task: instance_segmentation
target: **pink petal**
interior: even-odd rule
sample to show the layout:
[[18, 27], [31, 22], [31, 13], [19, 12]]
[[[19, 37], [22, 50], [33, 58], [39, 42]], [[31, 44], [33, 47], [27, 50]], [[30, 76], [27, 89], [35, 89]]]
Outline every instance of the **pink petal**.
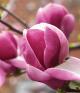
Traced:
[[45, 17], [43, 12], [43, 8], [39, 8], [39, 9], [36, 16], [36, 23], [47, 22], [46, 18]]
[[6, 34], [8, 38], [9, 36], [8, 40], [9, 39], [12, 41], [13, 45], [13, 46], [17, 48], [17, 44], [16, 37], [18, 37], [9, 32], [7, 32]]
[[[44, 16], [44, 19], [46, 19], [46, 22], [51, 24], [57, 26], [58, 28], [60, 28], [60, 25], [63, 18], [68, 13], [68, 10], [64, 6], [58, 4], [53, 4], [53, 3], [48, 4], [47, 6], [43, 7], [43, 9], [41, 13], [39, 16], [42, 15]], [[36, 23], [40, 23], [42, 21], [42, 22], [45, 22], [44, 20], [41, 20], [41, 18], [43, 19], [43, 17], [41, 16], [41, 18], [40, 17], [36, 18], [36, 20], [39, 20], [39, 22]], [[38, 16], [38, 15], [37, 15]], [[39, 19], [38, 19], [39, 18]], [[41, 20], [41, 21], [40, 21]]]
[[45, 72], [38, 69], [32, 66], [27, 64], [26, 68], [28, 76], [33, 80], [42, 82], [50, 79], [50, 76], [46, 73]]
[[32, 49], [30, 46], [26, 37], [25, 36], [22, 40], [21, 38], [20, 45], [21, 55], [22, 53], [27, 63], [32, 65], [33, 66], [38, 67], [36, 68], [44, 69], [39, 62]]
[[5, 61], [0, 60], [0, 68], [4, 69], [6, 71], [10, 70], [11, 66], [10, 64], [9, 64]]
[[18, 57], [13, 59], [9, 60], [10, 64], [14, 66], [15, 67], [22, 69], [25, 69], [26, 67], [26, 62], [23, 57], [19, 56]]
[[27, 38], [30, 45], [36, 56], [41, 64], [44, 66], [44, 61], [43, 63], [44, 59], [44, 51], [45, 47], [44, 36], [44, 32], [40, 30], [35, 29], [31, 29], [29, 30], [28, 30], [27, 34]]
[[62, 63], [61, 65], [57, 66], [54, 68], [50, 68], [45, 71], [46, 72], [52, 76], [54, 78], [62, 80], [80, 80], [80, 59], [74, 57], [70, 57], [67, 61], [66, 59], [66, 62]]
[[60, 43], [60, 48], [59, 59], [59, 63], [62, 63], [64, 59], [68, 56], [69, 52], [69, 46], [67, 38], [65, 36], [61, 30], [54, 26], [47, 23], [41, 23], [36, 25], [35, 25], [30, 28], [33, 29], [37, 29], [45, 32], [46, 31], [46, 27], [47, 28], [51, 29], [54, 33], [56, 33], [59, 39]]
[[75, 19], [73, 15], [72, 14], [68, 14], [63, 18], [61, 26], [61, 30], [63, 31], [67, 38], [68, 38], [70, 34], [73, 30], [75, 25]]
[[11, 40], [11, 36], [12, 37], [9, 33], [8, 35], [8, 32], [2, 32], [0, 35], [0, 59], [3, 59], [4, 60], [12, 58], [16, 56], [17, 55], [17, 51], [15, 46], [13, 42], [15, 42]]
[[47, 27], [44, 35], [46, 46], [44, 53], [44, 63], [47, 68], [50, 67], [51, 67], [55, 66], [59, 64], [58, 61], [59, 63], [59, 58], [60, 46], [60, 42], [58, 37], [56, 33], [52, 30]]
[[4, 84], [5, 80], [6, 74], [1, 68], [0, 70], [0, 87]]
[[59, 63], [62, 63], [65, 58], [69, 55], [69, 44], [67, 39], [61, 30], [60, 30], [54, 26], [48, 24], [48, 27], [55, 32], [56, 32], [57, 36], [58, 36], [60, 43], [60, 48], [59, 59]]

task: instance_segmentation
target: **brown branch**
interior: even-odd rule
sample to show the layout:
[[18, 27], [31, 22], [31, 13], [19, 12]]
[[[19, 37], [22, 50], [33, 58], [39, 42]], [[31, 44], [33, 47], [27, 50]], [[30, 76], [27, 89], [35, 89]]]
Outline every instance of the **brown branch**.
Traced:
[[22, 35], [22, 31], [16, 29], [9, 24], [0, 19], [0, 22], [6, 26], [10, 29], [15, 32], [17, 32], [17, 33]]
[[0, 9], [5, 11], [14, 18], [19, 22], [25, 27], [28, 28], [28, 25], [24, 22], [18, 17], [5, 8], [2, 6], [0, 6]]

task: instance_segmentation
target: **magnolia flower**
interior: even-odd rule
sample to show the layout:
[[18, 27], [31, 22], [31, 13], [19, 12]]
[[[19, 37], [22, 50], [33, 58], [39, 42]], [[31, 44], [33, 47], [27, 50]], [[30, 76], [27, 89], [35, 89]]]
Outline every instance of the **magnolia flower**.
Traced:
[[51, 4], [49, 4], [44, 7], [39, 9], [36, 16], [36, 23], [46, 22], [47, 23], [54, 25], [63, 31], [67, 38], [68, 38], [70, 34], [73, 30], [74, 29], [75, 19], [73, 15], [69, 13], [67, 9], [62, 5], [50, 3]]
[[[80, 80], [80, 59], [73, 57], [69, 57], [69, 53], [68, 41], [62, 31], [56, 27], [52, 25], [45, 23], [42, 23], [35, 25], [29, 29], [23, 31], [23, 39], [21, 39], [19, 44], [21, 53], [24, 57], [26, 61], [23, 61], [19, 62], [15, 60], [12, 60], [12, 64], [16, 67], [21, 68], [19, 69], [24, 69], [26, 70], [29, 77], [31, 79], [35, 81], [41, 82], [46, 84], [52, 88], [54, 89], [61, 88], [69, 81], [72, 80]], [[68, 57], [70, 58], [66, 60], [67, 57]]]
[[10, 60], [16, 57], [17, 55], [17, 43], [15, 37], [9, 32], [4, 32], [4, 31], [0, 33], [0, 87], [5, 81], [6, 74], [7, 76], [8, 74], [9, 73], [14, 69], [10, 63], [9, 64], [9, 60]]
[[[13, 73], [13, 74], [17, 74], [15, 73], [17, 68], [16, 69], [15, 65], [12, 64], [13, 60], [15, 61], [13, 62], [22, 62], [26, 61], [22, 58], [24, 57], [21, 57], [19, 53], [18, 42], [21, 42], [19, 41], [19, 37], [18, 37], [15, 35], [11, 34], [13, 33], [8, 32], [12, 30], [10, 29], [4, 25], [5, 24], [0, 23], [0, 33], [1, 31], [0, 36], [0, 85], [1, 87], [4, 83], [7, 76], [8, 74], [8, 76]], [[23, 29], [21, 25], [17, 23], [11, 25], [16, 29], [19, 30]]]

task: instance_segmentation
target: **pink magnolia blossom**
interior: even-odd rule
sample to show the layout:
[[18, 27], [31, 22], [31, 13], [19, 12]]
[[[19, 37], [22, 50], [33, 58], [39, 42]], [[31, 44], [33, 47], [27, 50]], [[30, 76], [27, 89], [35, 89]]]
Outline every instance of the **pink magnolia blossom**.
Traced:
[[[23, 56], [22, 58], [19, 54], [18, 42], [21, 42], [19, 41], [19, 37], [18, 37], [15, 35], [11, 34], [13, 33], [8, 32], [12, 30], [10, 29], [4, 25], [5, 24], [0, 23], [0, 33], [1, 31], [0, 36], [0, 85], [1, 87], [4, 83], [7, 76], [7, 75], [11, 75], [10, 74], [15, 72], [16, 70], [15, 64], [14, 66], [12, 63], [13, 61], [18, 63], [19, 62], [24, 62]], [[17, 23], [11, 25], [13, 26], [13, 27], [18, 30], [22, 30], [23, 29], [21, 25]]]
[[62, 5], [50, 3], [51, 4], [49, 4], [42, 8], [39, 8], [39, 9], [36, 16], [36, 23], [46, 22], [47, 23], [54, 25], [63, 31], [67, 38], [68, 38], [71, 32], [73, 31], [75, 23], [75, 19], [73, 15], [69, 13], [67, 9]]
[[9, 60], [13, 59], [13, 58], [17, 57], [17, 43], [15, 37], [11, 34], [13, 33], [8, 32], [4, 32], [4, 31], [0, 33], [0, 86], [2, 86], [2, 85], [5, 81], [6, 75], [8, 75], [8, 73], [9, 73], [14, 69], [10, 63], [9, 64]]
[[[20, 68], [21, 69], [26, 69], [28, 75], [30, 79], [47, 84], [49, 86], [54, 89], [61, 88], [69, 81], [72, 80], [80, 80], [80, 59], [74, 57], [70, 57], [67, 61], [66, 58], [69, 57], [69, 50], [68, 41], [62, 31], [56, 27], [52, 25], [45, 23], [41, 23], [36, 25], [35, 25], [29, 29], [23, 31], [23, 39], [21, 39], [19, 44], [20, 48], [21, 55], [22, 53], [24, 57], [26, 61], [26, 62], [22, 60], [20, 61], [22, 62], [17, 62], [16, 60], [12, 60], [12, 64], [16, 67]], [[17, 60], [19, 61], [19, 59]]]

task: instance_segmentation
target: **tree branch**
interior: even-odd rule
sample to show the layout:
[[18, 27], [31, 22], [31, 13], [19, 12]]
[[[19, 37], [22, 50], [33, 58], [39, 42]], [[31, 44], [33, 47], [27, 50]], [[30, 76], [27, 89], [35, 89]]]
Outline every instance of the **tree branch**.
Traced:
[[12, 30], [12, 31], [17, 32], [17, 33], [22, 35], [22, 31], [16, 29], [9, 24], [0, 19], [0, 22]]
[[2, 6], [0, 6], [0, 9], [5, 11], [14, 18], [19, 22], [25, 27], [28, 28], [28, 25], [24, 22], [18, 17], [5, 8]]

